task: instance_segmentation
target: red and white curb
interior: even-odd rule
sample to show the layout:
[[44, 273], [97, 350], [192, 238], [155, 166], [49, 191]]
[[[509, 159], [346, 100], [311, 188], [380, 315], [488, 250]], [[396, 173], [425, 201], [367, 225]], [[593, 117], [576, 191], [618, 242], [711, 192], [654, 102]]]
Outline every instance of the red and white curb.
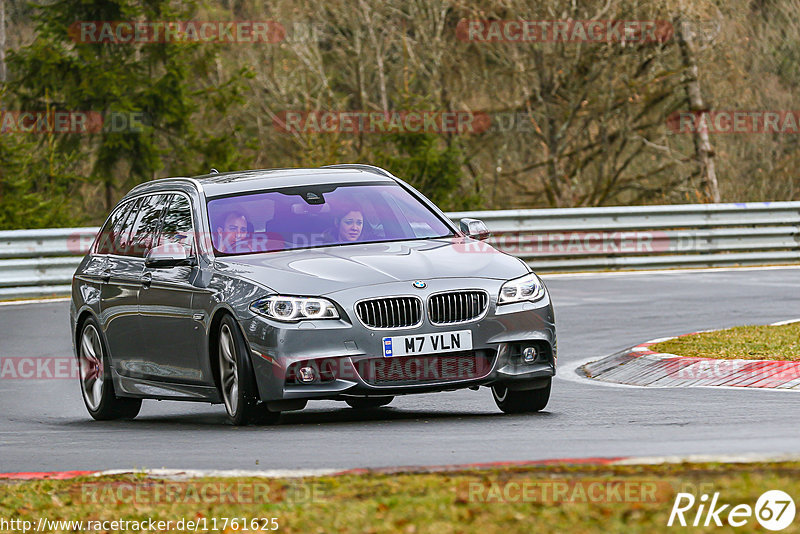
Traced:
[[[686, 357], [652, 351], [650, 347], [656, 344], [674, 338], [663, 338], [649, 341], [599, 360], [584, 364], [580, 367], [585, 375], [589, 378], [612, 383], [646, 387], [727, 387], [758, 388], [800, 391], [800, 362], [766, 360], [721, 359], [694, 357]], [[773, 324], [775, 326], [798, 322], [798, 318]]]
[[126, 469], [67, 471], [0, 473], [0, 479], [17, 480], [62, 480], [83, 477], [94, 477], [128, 475], [140, 475], [152, 478], [160, 478], [174, 480], [181, 480], [197, 478], [213, 478], [232, 477], [245, 478], [249, 477], [258, 478], [300, 478], [326, 476], [331, 476], [344, 472], [340, 469], [285, 469], [263, 470], [211, 470], [189, 469], [174, 469], [160, 468], [158, 469]]
[[477, 470], [506, 469], [571, 465], [602, 466], [622, 466], [697, 463], [759, 463], [800, 462], [800, 454], [782, 454], [776, 455], [760, 454], [708, 455], [627, 457], [604, 457], [572, 458], [442, 465], [339, 469], [328, 468], [314, 469], [242, 470], [148, 469], [123, 469], [96, 471], [68, 471], [0, 473], [0, 480], [64, 480], [82, 477], [97, 477], [123, 475], [138, 475], [156, 479], [185, 480], [197, 478], [266, 478], [275, 479], [376, 474], [412, 474], [451, 473]]
[[421, 466], [399, 466], [368, 468], [338, 469], [332, 468], [306, 469], [240, 470], [209, 470], [187, 469], [122, 469], [95, 471], [71, 471], [0, 473], [0, 479], [19, 480], [61, 480], [82, 477], [95, 477], [125, 475], [141, 475], [153, 478], [161, 478], [173, 480], [180, 480], [196, 478], [222, 477], [283, 478], [297, 478], [375, 474], [426, 473], [447, 472], [473, 470], [555, 465], [559, 464], [572, 465], [609, 465], [625, 459], [621, 457], [604, 458], [600, 457], [572, 458], [521, 461]]

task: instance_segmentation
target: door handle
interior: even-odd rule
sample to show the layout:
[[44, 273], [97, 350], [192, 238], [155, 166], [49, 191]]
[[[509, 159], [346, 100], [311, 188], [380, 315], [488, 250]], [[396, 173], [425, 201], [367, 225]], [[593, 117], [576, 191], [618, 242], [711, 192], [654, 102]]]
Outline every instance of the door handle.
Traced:
[[110, 281], [111, 275], [111, 269], [109, 268], [105, 268], [101, 273], [101, 279], [104, 283], [108, 283]]
[[151, 286], [152, 280], [152, 274], [148, 272], [142, 275], [140, 281], [141, 279], [141, 283], [144, 288], [148, 288]]

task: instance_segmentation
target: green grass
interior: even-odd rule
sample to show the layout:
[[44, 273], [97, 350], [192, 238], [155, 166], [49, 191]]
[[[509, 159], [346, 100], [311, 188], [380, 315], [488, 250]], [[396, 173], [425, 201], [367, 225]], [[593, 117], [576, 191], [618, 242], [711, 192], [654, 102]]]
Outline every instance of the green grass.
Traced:
[[[280, 532], [432, 533], [593, 532], [653, 532], [671, 530], [665, 527], [677, 492], [686, 491], [695, 495], [720, 493], [720, 502], [754, 506], [761, 492], [779, 488], [797, 499], [800, 495], [800, 461], [768, 464], [682, 464], [647, 466], [563, 466], [469, 471], [432, 474], [373, 474], [288, 480], [284, 479], [199, 479], [178, 483], [161, 481], [133, 475], [60, 481], [0, 481], [0, 518], [38, 521], [41, 516], [53, 520], [146, 520], [206, 519], [208, 526], [212, 518], [277, 518]], [[617, 486], [658, 488], [618, 502], [612, 491], [601, 493], [601, 502], [592, 502], [574, 489], [587, 487], [594, 482], [603, 487]], [[512, 491], [505, 503], [502, 497], [504, 489], [524, 486], [544, 488], [569, 487], [571, 499], [540, 498], [535, 491], [526, 498], [520, 492]], [[240, 491], [243, 501], [215, 491], [222, 484], [229, 488], [261, 486], [260, 498], [253, 498], [254, 492]], [[155, 492], [166, 484], [180, 484], [170, 500], [163, 497], [167, 491]], [[747, 525], [736, 532], [752, 532], [758, 525], [753, 517]], [[719, 527], [698, 527], [691, 532], [717, 532]], [[799, 519], [784, 532], [800, 532]], [[184, 496], [200, 494], [205, 487], [201, 502]], [[132, 503], [133, 488], [141, 494]]]
[[726, 359], [773, 360], [800, 361], [800, 322], [777, 326], [743, 326], [718, 331], [688, 335], [654, 345], [649, 349], [657, 352], [673, 354], [681, 356]]

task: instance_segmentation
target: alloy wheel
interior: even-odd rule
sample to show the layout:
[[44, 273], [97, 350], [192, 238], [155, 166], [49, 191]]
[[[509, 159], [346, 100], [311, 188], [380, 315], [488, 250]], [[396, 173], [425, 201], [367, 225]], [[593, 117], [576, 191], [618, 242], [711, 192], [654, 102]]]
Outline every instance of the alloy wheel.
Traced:
[[234, 416], [238, 410], [239, 388], [239, 380], [236, 361], [236, 350], [235, 345], [231, 331], [227, 324], [223, 324], [220, 330], [219, 343], [219, 349], [220, 381], [223, 398], [227, 411], [230, 416]]
[[97, 410], [102, 399], [104, 382], [103, 351], [98, 332], [93, 325], [89, 324], [84, 329], [81, 338], [79, 364], [82, 392], [88, 406], [91, 410]]

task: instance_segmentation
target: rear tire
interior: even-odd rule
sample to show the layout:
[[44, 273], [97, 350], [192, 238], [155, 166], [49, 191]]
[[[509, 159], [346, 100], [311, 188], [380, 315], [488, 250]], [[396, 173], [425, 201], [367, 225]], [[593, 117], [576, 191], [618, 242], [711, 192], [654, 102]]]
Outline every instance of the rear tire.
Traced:
[[546, 406], [549, 400], [551, 389], [552, 379], [548, 379], [547, 384], [544, 388], [518, 391], [509, 390], [507, 386], [503, 384], [499, 384], [492, 386], [492, 391], [494, 399], [498, 407], [505, 413], [524, 413], [537, 412], [543, 410]]
[[262, 424], [271, 424], [277, 422], [280, 417], [280, 412], [269, 412], [264, 404], [260, 403], [253, 371], [251, 366], [246, 342], [237, 324], [231, 316], [226, 315], [221, 321], [217, 338], [216, 356], [219, 373], [220, 392], [227, 412], [229, 422], [237, 427], [253, 423]]
[[350, 406], [355, 409], [374, 409], [390, 404], [394, 398], [393, 396], [384, 396], [380, 397], [376, 397], [349, 398], [344, 401]]
[[80, 385], [83, 400], [89, 414], [96, 420], [134, 419], [138, 414], [142, 403], [141, 399], [117, 397], [114, 390], [110, 362], [106, 345], [97, 322], [93, 317], [89, 317], [82, 325], [77, 347]]

